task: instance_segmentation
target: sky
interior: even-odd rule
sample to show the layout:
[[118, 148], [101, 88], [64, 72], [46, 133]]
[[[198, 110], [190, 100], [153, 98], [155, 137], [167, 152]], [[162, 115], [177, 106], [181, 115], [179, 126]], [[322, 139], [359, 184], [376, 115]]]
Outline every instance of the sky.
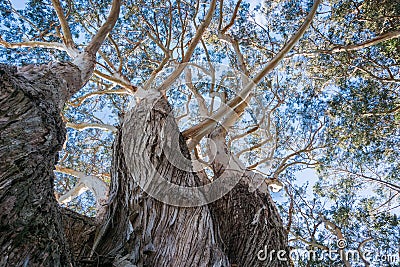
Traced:
[[18, 9], [23, 9], [27, 0], [10, 0], [10, 1], [15, 9], [20, 10]]

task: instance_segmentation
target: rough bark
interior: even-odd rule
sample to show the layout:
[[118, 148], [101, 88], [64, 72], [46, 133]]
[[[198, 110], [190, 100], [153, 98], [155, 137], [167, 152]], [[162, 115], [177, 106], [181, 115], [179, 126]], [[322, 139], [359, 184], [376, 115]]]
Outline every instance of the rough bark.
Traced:
[[[226, 196], [210, 204], [214, 222], [218, 226], [222, 241], [221, 244], [231, 263], [240, 266], [261, 266], [282, 267], [289, 266], [289, 257], [287, 243], [287, 235], [284, 229], [280, 216], [270, 195], [259, 190], [252, 192], [243, 178]], [[265, 251], [259, 255], [264, 258], [265, 253], [272, 253], [270, 259], [269, 255], [265, 260], [260, 260], [258, 257], [260, 249]], [[280, 255], [281, 258], [285, 258], [288, 260], [279, 260], [277, 253], [280, 251], [285, 251], [284, 255]]]
[[[195, 186], [198, 182], [198, 178], [193, 172], [181, 169], [172, 164], [176, 159], [168, 158], [163, 150], [164, 144], [169, 137], [161, 137], [166, 127], [179, 133], [174, 119], [170, 115], [171, 109], [166, 100], [162, 98], [154, 102], [143, 100], [130, 112], [124, 118], [121, 129], [115, 142], [112, 185], [110, 191], [111, 200], [104, 228], [99, 230], [98, 238], [95, 244], [97, 254], [112, 256], [111, 260], [118, 266], [229, 266], [226, 256], [218, 248], [217, 235], [214, 229], [210, 212], [207, 206], [191, 208], [178, 207], [165, 204], [147, 195], [135, 182], [142, 179], [151, 181], [153, 173], [151, 169], [155, 167], [160, 175], [170, 182], [184, 186]], [[190, 156], [182, 136], [178, 133], [180, 148], [175, 146], [177, 158], [182, 154], [188, 159]], [[166, 132], [171, 136], [175, 134]]]
[[[284, 267], [290, 265], [287, 235], [278, 211], [261, 176], [251, 171], [244, 169], [243, 172], [234, 172], [226, 175], [242, 175], [239, 183], [227, 194], [218, 200], [209, 204], [213, 220], [217, 226], [220, 233], [221, 241], [221, 246], [228, 257], [231, 264], [239, 266], [257, 266]], [[222, 128], [218, 128], [210, 137], [214, 142], [217, 148], [217, 155], [213, 163], [213, 169], [216, 180], [225, 172], [229, 172], [226, 168], [226, 163], [229, 162], [229, 153], [227, 150], [225, 138], [226, 133]], [[265, 251], [259, 255], [263, 258], [267, 252], [267, 258], [262, 260], [258, 258], [260, 249]], [[277, 251], [282, 251], [279, 256]], [[280, 260], [284, 258], [288, 260]]]
[[0, 65], [0, 198], [0, 266], [70, 266], [72, 262], [71, 254], [65, 239], [62, 222], [62, 214], [53, 194], [54, 167], [60, 150], [65, 140], [65, 126], [61, 119], [60, 112], [64, 103], [82, 84], [80, 72], [77, 67], [69, 63], [56, 63], [51, 65], [33, 66], [28, 66], [21, 69]]
[[92, 261], [90, 255], [94, 240], [95, 235], [95, 231], [98, 225], [98, 221], [93, 218], [88, 217], [77, 213], [68, 209], [62, 209], [62, 218], [64, 233], [66, 239], [73, 257], [74, 263], [77, 266], [87, 266], [96, 265], [97, 262]]

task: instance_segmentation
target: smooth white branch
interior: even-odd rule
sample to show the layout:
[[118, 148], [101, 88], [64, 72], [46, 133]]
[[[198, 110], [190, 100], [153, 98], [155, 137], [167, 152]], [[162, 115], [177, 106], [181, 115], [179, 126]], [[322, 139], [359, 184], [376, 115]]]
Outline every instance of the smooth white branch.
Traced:
[[76, 129], [74, 130], [82, 131], [88, 129], [99, 129], [114, 132], [114, 134], [117, 130], [117, 128], [111, 125], [106, 124], [90, 123], [75, 123], [67, 122], [66, 125], [66, 127]]
[[[264, 68], [239, 92], [237, 96], [230, 100], [228, 104], [222, 107], [209, 118], [190, 128], [183, 132], [183, 134], [186, 138], [190, 138], [197, 141], [212, 131], [217, 123], [221, 121], [226, 115], [231, 110], [239, 107], [245, 105], [250, 101], [252, 90], [265, 76], [273, 70], [284, 57], [294, 46], [304, 34], [310, 25], [315, 15], [321, 0], [315, 0], [312, 9], [301, 26], [293, 36]], [[235, 114], [231, 114], [231, 116], [236, 116]], [[229, 121], [229, 117], [225, 119]]]
[[57, 165], [55, 171], [61, 173], [73, 176], [79, 179], [78, 180], [77, 184], [69, 191], [58, 199], [59, 203], [63, 203], [64, 204], [69, 202], [76, 197], [88, 190], [92, 191], [96, 198], [96, 205], [98, 211], [102, 209], [108, 198], [108, 194], [109, 190], [108, 185], [102, 180], [98, 177], [93, 175], [86, 175], [85, 173], [81, 172], [68, 168]]

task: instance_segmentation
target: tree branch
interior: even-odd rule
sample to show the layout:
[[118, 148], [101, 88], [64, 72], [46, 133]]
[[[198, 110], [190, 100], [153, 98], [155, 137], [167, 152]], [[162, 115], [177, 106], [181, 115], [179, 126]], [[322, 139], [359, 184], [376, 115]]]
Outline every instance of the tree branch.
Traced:
[[331, 50], [332, 53], [342, 52], [359, 50], [365, 48], [393, 39], [398, 38], [400, 37], [400, 31], [394, 31], [376, 37], [366, 41], [359, 44], [350, 45], [344, 46], [340, 45], [336, 47]]
[[[84, 52], [79, 54], [74, 60], [73, 63], [75, 65], [81, 70], [81, 78], [84, 85], [88, 80], [89, 80], [93, 73], [94, 67], [96, 62], [95, 61], [96, 54], [108, 34], [114, 27], [119, 16], [120, 8], [121, 4], [121, 0], [113, 0], [111, 9], [108, 17], [106, 21], [97, 32], [88, 45], [84, 50]], [[55, 0], [53, 1], [59, 1]]]
[[52, 0], [52, 3], [55, 10], [60, 23], [63, 34], [63, 41], [65, 45], [68, 49], [75, 49], [75, 44], [73, 40], [71, 32], [67, 21], [63, 11], [59, 0]]
[[275, 56], [256, 76], [253, 80], [254, 84], [258, 84], [267, 74], [275, 68], [275, 67], [294, 46], [304, 34], [310, 25], [316, 13], [318, 7], [321, 1], [322, 0], [315, 0], [315, 1], [312, 8], [310, 12], [307, 16], [301, 27], [300, 27], [296, 33], [282, 49]]
[[133, 93], [137, 91], [137, 87], [131, 84], [130, 82], [120, 75], [116, 74], [110, 75], [108, 75], [97, 70], [94, 70], [94, 74], [99, 77], [103, 79], [113, 83], [117, 85], [119, 85], [127, 89], [129, 92]]
[[72, 102], [68, 102], [68, 104], [74, 107], [78, 107], [79, 106], [87, 99], [91, 98], [95, 96], [109, 94], [116, 94], [120, 95], [125, 94], [129, 94], [129, 90], [128, 92], [127, 90], [122, 88], [123, 89], [111, 90], [97, 91], [89, 93], [83, 96], [76, 99]]
[[85, 52], [87, 52], [91, 54], [96, 54], [105, 39], [110, 31], [113, 29], [116, 23], [119, 16], [120, 8], [121, 4], [121, 0], [113, 0], [111, 9], [108, 17], [106, 21], [97, 32], [95, 36], [92, 39], [88, 46], [86, 47]]
[[103, 205], [104, 205], [108, 198], [108, 193], [109, 189], [107, 184], [102, 180], [98, 177], [93, 175], [86, 175], [85, 173], [81, 172], [68, 168], [57, 165], [55, 171], [61, 173], [67, 174], [75, 177], [79, 179], [79, 180], [76, 186], [64, 195], [59, 198], [58, 202], [66, 203], [72, 200], [73, 198], [86, 191], [85, 187], [89, 189], [95, 194], [96, 200], [98, 210], [101, 210]]
[[77, 124], [75, 123], [67, 122], [66, 125], [66, 127], [76, 129], [74, 130], [82, 131], [88, 129], [99, 129], [113, 132], [114, 134], [117, 130], [117, 128], [111, 125], [106, 124], [90, 123], [81, 123]]
[[50, 42], [32, 41], [27, 41], [14, 43], [10, 43], [5, 41], [0, 37], [0, 45], [4, 46], [4, 47], [12, 49], [19, 48], [33, 48], [37, 47], [42, 48], [49, 48], [56, 49], [62, 51], [67, 51], [68, 53], [68, 49], [62, 44], [54, 42]]
[[[328, 220], [325, 216], [321, 215], [320, 214], [320, 218], [324, 223], [325, 225], [327, 230], [328, 230], [335, 235], [338, 239], [339, 240], [346, 240], [344, 237], [344, 236], [341, 229], [335, 224]], [[344, 252], [343, 247], [339, 247], [339, 252], [341, 255], [341, 259], [344, 263], [346, 267], [351, 267], [351, 265], [349, 261]]]
[[200, 41], [203, 34], [209, 25], [210, 23], [216, 7], [216, 0], [212, 0], [210, 7], [204, 21], [201, 24], [197, 29], [196, 33], [192, 40], [191, 41], [189, 46], [183, 57], [182, 61], [178, 66], [164, 82], [159, 86], [158, 90], [166, 90], [179, 76], [182, 72], [186, 66], [187, 65], [181, 63], [188, 63], [190, 59], [199, 41]]
[[229, 30], [230, 27], [232, 27], [235, 21], [238, 11], [239, 8], [242, 1], [243, 0], [239, 0], [236, 5], [232, 16], [230, 21], [221, 31], [222, 35], [223, 34], [228, 30]]
[[393, 183], [391, 183], [387, 181], [381, 180], [381, 179], [368, 176], [358, 173], [342, 168], [338, 168], [337, 170], [341, 172], [342, 172], [357, 176], [367, 180], [368, 181], [372, 181], [384, 186], [385, 186], [395, 191], [400, 192], [400, 186], [397, 185]]
[[369, 40], [363, 42], [359, 44], [347, 45], [337, 45], [333, 48], [331, 49], [321, 50], [317, 50], [309, 52], [301, 53], [296, 53], [292, 55], [295, 55], [310, 56], [318, 54], [332, 54], [336, 53], [343, 52], [355, 51], [370, 47], [377, 44], [394, 39], [399, 38], [400, 38], [400, 31], [393, 31], [373, 38]]
[[369, 113], [368, 113], [360, 114], [365, 117], [376, 116], [383, 116], [387, 115], [394, 114], [400, 111], [400, 105], [397, 106], [389, 110], [385, 111], [378, 112], [374, 113], [373, 112]]
[[234, 109], [241, 105], [244, 101], [248, 102], [249, 101], [248, 97], [253, 89], [268, 73], [274, 69], [274, 68], [284, 57], [293, 47], [303, 35], [311, 23], [311, 22], [314, 17], [318, 7], [321, 0], [315, 0], [312, 8], [302, 25], [296, 33], [274, 58], [251, 80], [239, 94], [228, 103], [228, 107], [224, 107], [220, 108], [217, 112], [213, 114], [212, 118], [209, 118], [198, 124], [183, 132], [183, 135], [187, 138], [194, 138], [198, 140], [208, 134], [215, 126], [218, 121], [225, 116], [228, 111], [227, 108]]
[[73, 188], [63, 195], [62, 195], [58, 198], [58, 202], [62, 204], [64, 204], [68, 203], [74, 199], [76, 197], [82, 194], [88, 190], [90, 189], [87, 186], [81, 182], [78, 182]]

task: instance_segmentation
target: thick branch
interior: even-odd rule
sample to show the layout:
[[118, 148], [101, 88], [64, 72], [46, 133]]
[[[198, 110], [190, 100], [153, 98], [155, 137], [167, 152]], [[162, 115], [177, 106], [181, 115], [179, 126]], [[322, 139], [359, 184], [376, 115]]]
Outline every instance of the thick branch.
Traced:
[[110, 31], [112, 30], [116, 23], [119, 16], [120, 8], [121, 4], [121, 0], [113, 0], [111, 9], [108, 17], [106, 21], [97, 32], [95, 36], [92, 39], [88, 46], [86, 47], [85, 52], [87, 52], [91, 54], [95, 54], [99, 49], [105, 39]]
[[90, 189], [84, 185], [86, 184], [79, 182], [73, 187], [73, 188], [63, 195], [62, 195], [58, 198], [58, 202], [64, 204], [68, 203], [74, 199], [76, 197], [77, 197]]
[[94, 74], [97, 76], [103, 79], [113, 83], [117, 85], [119, 85], [127, 89], [131, 92], [133, 93], [137, 91], [137, 87], [133, 85], [128, 81], [121, 76], [116, 74], [112, 75], [108, 75], [101, 72], [95, 69]]
[[68, 49], [72, 49], [75, 48], [75, 44], [72, 38], [72, 35], [67, 21], [63, 11], [59, 0], [52, 0], [52, 3], [57, 15], [58, 19], [59, 19], [63, 34], [63, 41], [65, 45]]
[[256, 76], [253, 80], [254, 83], [257, 84], [271, 71], [275, 68], [275, 67], [294, 46], [304, 34], [310, 25], [314, 17], [321, 0], [315, 0], [315, 1], [312, 8], [310, 12], [301, 26], [296, 33], [289, 41], [281, 50]]
[[74, 107], [78, 107], [78, 106], [82, 105], [83, 102], [88, 99], [96, 96], [108, 94], [115, 94], [119, 95], [126, 94], [130, 94], [128, 93], [130, 92], [125, 89], [118, 89], [116, 90], [111, 90], [97, 91], [89, 93], [70, 102], [68, 104]]
[[37, 47], [42, 48], [48, 48], [55, 49], [63, 51], [68, 51], [68, 49], [62, 44], [54, 42], [49, 42], [31, 41], [19, 42], [15, 43], [11, 43], [4, 41], [0, 36], [0, 45], [1, 45], [7, 48], [13, 48], [11, 49], [18, 48], [33, 48]]
[[237, 16], [238, 11], [241, 3], [242, 1], [243, 0], [239, 0], [236, 5], [232, 16], [230, 21], [221, 31], [223, 35], [228, 29], [229, 31], [229, 28], [233, 26], [234, 23]]
[[81, 74], [82, 80], [85, 84], [89, 79], [92, 76], [95, 64], [95, 56], [101, 45], [109, 33], [113, 28], [118, 18], [121, 4], [121, 0], [113, 0], [111, 9], [108, 17], [105, 23], [101, 27], [93, 38], [89, 44], [85, 49], [83, 53], [81, 53], [74, 59], [73, 63], [81, 69]]
[[93, 175], [87, 175], [81, 172], [71, 169], [57, 165], [56, 167], [56, 171], [62, 173], [70, 175], [75, 177], [79, 179], [78, 183], [74, 188], [64, 195], [60, 197], [59, 202], [66, 203], [72, 200], [72, 198], [77, 196], [82, 193], [86, 191], [85, 188], [86, 187], [92, 191], [96, 197], [97, 207], [99, 209], [103, 206], [108, 198], [108, 185], [104, 181]]

